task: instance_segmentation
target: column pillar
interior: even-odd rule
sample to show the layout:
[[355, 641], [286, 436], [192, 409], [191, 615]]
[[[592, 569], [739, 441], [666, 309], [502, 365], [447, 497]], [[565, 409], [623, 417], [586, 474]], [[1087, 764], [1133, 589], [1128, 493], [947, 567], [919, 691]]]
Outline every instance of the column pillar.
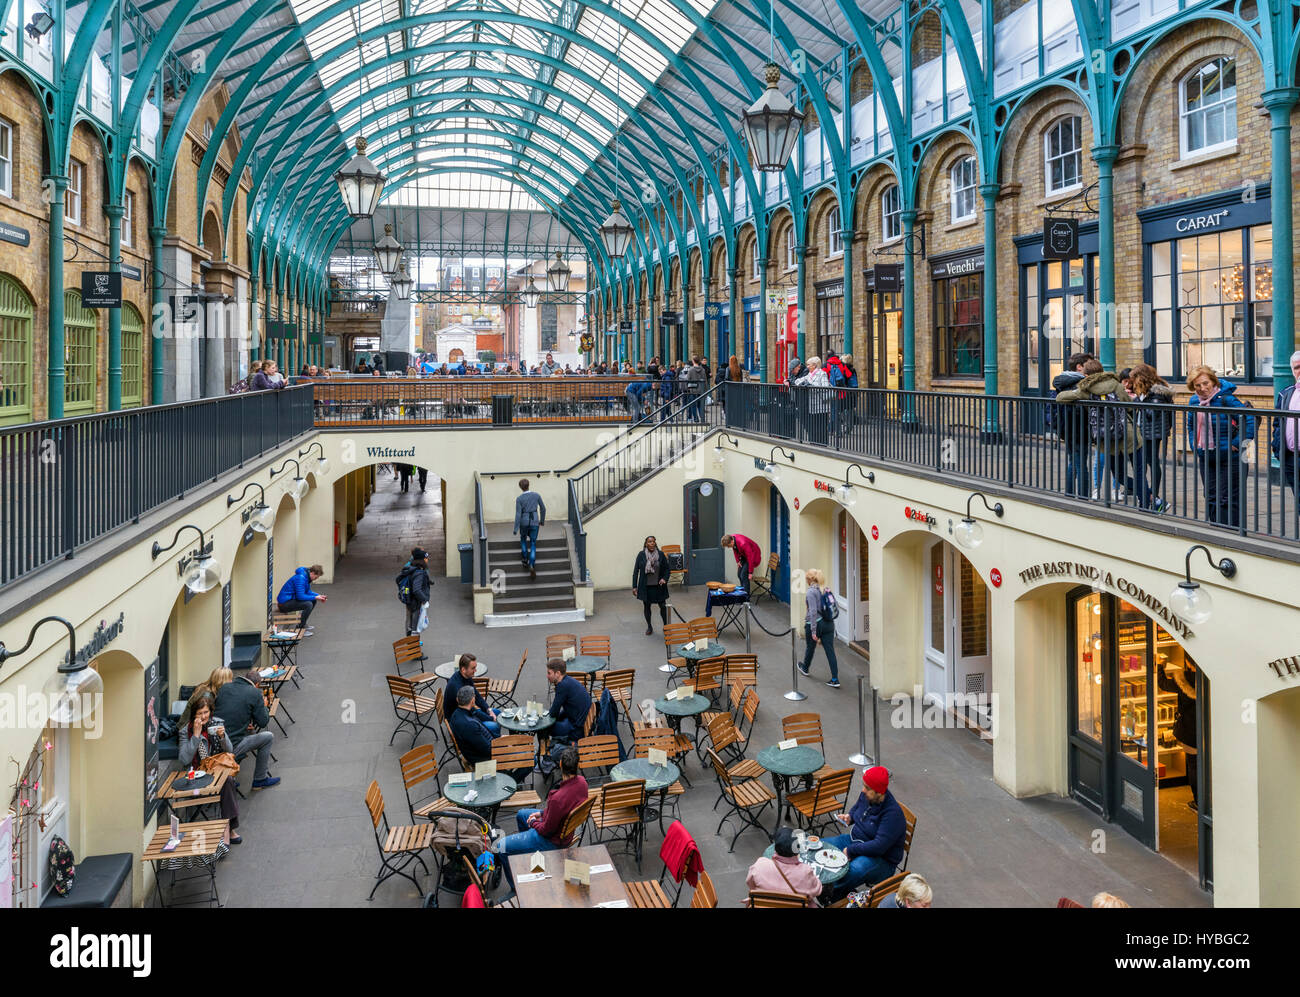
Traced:
[[[986, 396], [998, 395], [997, 254], [997, 223], [996, 200], [1001, 186], [996, 183], [982, 183], [978, 188], [983, 199], [985, 247], [982, 296], [983, 346], [983, 370]], [[990, 400], [986, 404], [983, 432], [986, 435], [999, 433], [999, 415], [996, 401]]]
[[853, 239], [854, 233], [852, 229], [841, 229], [838, 233], [841, 239], [843, 258], [843, 335], [842, 354], [854, 354], [853, 319], [854, 293], [854, 266]]
[[806, 274], [806, 245], [801, 243], [796, 246], [797, 314], [797, 342], [796, 349], [798, 357], [805, 362], [808, 358], [806, 343], [807, 313], [806, 309], [807, 301], [805, 278]]
[[[153, 277], [152, 285], [153, 317], [151, 324], [151, 378], [151, 387], [149, 403], [155, 405], [164, 403], [165, 381], [163, 338], [164, 332], [175, 336], [177, 316], [166, 309], [163, 264], [163, 243], [166, 233], [166, 226], [152, 226], [150, 230]], [[167, 317], [164, 323], [163, 316]]]
[[758, 337], [759, 341], [759, 377], [760, 383], [769, 383], [768, 332], [767, 297], [768, 291], [768, 262], [765, 255], [759, 254], [759, 296], [760, 300], [758, 317], [759, 329]]
[[63, 418], [66, 395], [63, 242], [63, 216], [68, 178], [63, 176], [46, 176], [46, 180], [52, 182], [53, 191], [49, 207], [48, 280], [49, 291], [47, 377], [47, 419]]
[[1095, 146], [1091, 151], [1098, 168], [1098, 233], [1099, 237], [1098, 270], [1098, 358], [1106, 371], [1114, 371], [1116, 363], [1115, 320], [1115, 259], [1113, 166], [1120, 149], [1118, 145]]
[[[107, 402], [109, 411], [121, 410], [122, 405], [121, 308], [108, 310], [108, 367]], [[111, 204], [104, 207], [109, 226], [109, 272], [121, 274], [121, 221], [125, 212], [124, 205]]]
[[260, 361], [260, 330], [258, 320], [258, 289], [260, 282], [260, 276], [254, 272], [251, 276], [249, 286], [250, 297], [248, 319], [250, 326], [249, 348], [250, 364], [250, 378], [252, 365]]
[[914, 391], [916, 387], [915, 346], [915, 289], [914, 234], [917, 213], [915, 209], [906, 208], [901, 211], [903, 258], [902, 321], [903, 356], [902, 385], [904, 391]]
[[1290, 369], [1290, 357], [1295, 348], [1294, 236], [1292, 214], [1292, 186], [1291, 113], [1300, 95], [1300, 89], [1286, 88], [1264, 92], [1263, 102], [1270, 115], [1271, 161], [1271, 212], [1273, 248], [1272, 266], [1273, 274], [1273, 378], [1275, 395], [1294, 382]]
[[730, 279], [729, 310], [729, 355], [736, 355], [743, 361], [743, 349], [739, 347], [743, 333], [743, 314], [739, 288], [742, 272], [740, 267], [734, 267], [729, 271]]

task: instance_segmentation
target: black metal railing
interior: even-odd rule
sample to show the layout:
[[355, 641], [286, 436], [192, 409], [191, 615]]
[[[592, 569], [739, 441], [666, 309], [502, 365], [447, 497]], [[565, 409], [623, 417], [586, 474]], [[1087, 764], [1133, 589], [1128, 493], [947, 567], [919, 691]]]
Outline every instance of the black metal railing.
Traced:
[[1118, 508], [1292, 542], [1300, 540], [1296, 496], [1300, 488], [1300, 413], [1258, 408], [1093, 401], [1064, 404], [1051, 399], [863, 389], [818, 388], [729, 382], [726, 386], [726, 425], [731, 428], [825, 448], [833, 451], [1037, 493], [1060, 496], [1097, 508]]
[[475, 504], [474, 514], [475, 534], [475, 562], [477, 567], [475, 585], [480, 586], [486, 585], [489, 577], [488, 570], [488, 545], [481, 480], [476, 470], [474, 476]]
[[568, 521], [578, 565], [578, 571], [575, 583], [580, 585], [588, 580], [586, 555], [587, 549], [587, 536], [583, 523], [582, 512], [579, 506], [573, 480], [567, 481], [568, 511]]
[[293, 389], [241, 394], [2, 428], [0, 438], [0, 588], [56, 560], [73, 557], [73, 552], [229, 471], [271, 451], [313, 428], [311, 390]]
[[594, 465], [582, 474], [570, 478], [580, 512], [586, 517], [647, 475], [682, 455], [705, 433], [722, 420], [721, 405], [715, 404], [720, 394], [715, 387], [698, 393], [684, 393], [658, 410], [662, 421], [612, 452], [605, 447], [591, 455]]
[[321, 428], [340, 426], [447, 425], [452, 427], [632, 421], [632, 407], [626, 395], [626, 386], [638, 379], [631, 377], [509, 377], [481, 376], [412, 378], [343, 376], [314, 381], [316, 422]]

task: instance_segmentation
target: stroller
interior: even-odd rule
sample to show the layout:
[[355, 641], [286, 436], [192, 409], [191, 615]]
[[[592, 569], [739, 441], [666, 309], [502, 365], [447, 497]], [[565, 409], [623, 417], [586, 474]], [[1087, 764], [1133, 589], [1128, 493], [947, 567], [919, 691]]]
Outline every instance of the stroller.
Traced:
[[[489, 822], [481, 816], [466, 810], [451, 808], [432, 812], [428, 815], [434, 826], [432, 849], [437, 859], [437, 874], [433, 890], [423, 898], [422, 908], [438, 908], [438, 894], [444, 891], [460, 898], [470, 884], [469, 874], [465, 867], [464, 859], [476, 864], [483, 854], [492, 852], [492, 828]], [[499, 884], [503, 873], [499, 861], [484, 878], [483, 885], [486, 891], [494, 890]]]

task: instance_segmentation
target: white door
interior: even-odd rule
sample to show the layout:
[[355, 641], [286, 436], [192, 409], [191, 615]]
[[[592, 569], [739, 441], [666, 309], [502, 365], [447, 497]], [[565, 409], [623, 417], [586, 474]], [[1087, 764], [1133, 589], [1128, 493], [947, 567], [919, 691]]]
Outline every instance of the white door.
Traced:
[[923, 685], [924, 698], [928, 701], [938, 699], [941, 703], [951, 688], [951, 668], [949, 658], [951, 652], [950, 627], [947, 606], [947, 544], [943, 541], [937, 541], [924, 549], [923, 627], [924, 666]]
[[991, 694], [991, 636], [989, 632], [988, 589], [970, 563], [956, 548], [944, 541], [937, 541], [925, 550], [926, 582], [924, 624], [924, 695], [927, 700], [944, 700], [949, 694], [986, 695]]
[[844, 642], [856, 639], [859, 635], [855, 627], [858, 614], [855, 603], [858, 587], [858, 525], [847, 512], [841, 508], [834, 517], [835, 531], [832, 572], [829, 583], [834, 590], [840, 611], [835, 623], [837, 639]]

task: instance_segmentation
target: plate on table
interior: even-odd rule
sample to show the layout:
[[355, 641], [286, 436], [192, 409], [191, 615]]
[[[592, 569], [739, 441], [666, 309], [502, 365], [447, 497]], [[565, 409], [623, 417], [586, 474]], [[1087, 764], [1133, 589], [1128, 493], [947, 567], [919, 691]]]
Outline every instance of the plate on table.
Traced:
[[518, 713], [517, 709], [513, 708], [503, 708], [500, 712], [501, 717], [505, 719], [513, 719]]
[[824, 868], [834, 871], [842, 868], [849, 863], [849, 857], [843, 852], [835, 849], [823, 848], [815, 853], [814, 858], [816, 862]]

